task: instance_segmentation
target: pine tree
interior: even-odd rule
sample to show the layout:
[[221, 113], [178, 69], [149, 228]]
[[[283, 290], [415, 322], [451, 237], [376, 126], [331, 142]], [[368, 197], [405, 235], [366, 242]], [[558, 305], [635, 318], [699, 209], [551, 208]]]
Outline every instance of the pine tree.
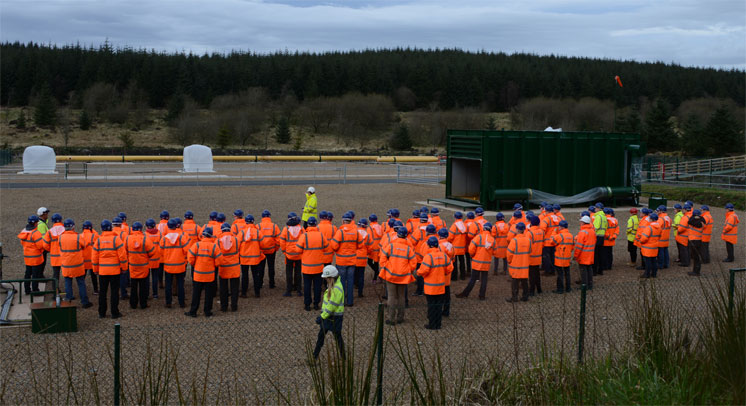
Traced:
[[86, 131], [90, 129], [92, 124], [91, 119], [87, 111], [88, 110], [83, 109], [81, 112], [79, 119], [79, 125], [80, 129]]
[[165, 117], [166, 122], [171, 126], [175, 126], [176, 121], [185, 107], [185, 96], [181, 93], [177, 93], [169, 100], [168, 106], [167, 113]]
[[641, 118], [637, 109], [633, 107], [628, 113], [623, 115], [619, 115], [615, 124], [615, 132], [630, 133], [640, 133], [642, 126]]
[[231, 143], [232, 139], [232, 135], [229, 131], [227, 127], [224, 125], [221, 127], [217, 136], [217, 142], [218, 146], [222, 149], [225, 149]]
[[670, 107], [666, 101], [658, 98], [647, 115], [642, 133], [642, 140], [646, 142], [649, 150], [656, 151], [670, 151], [677, 150], [678, 144], [678, 140], [671, 121]]
[[487, 124], [487, 129], [490, 130], [496, 130], [497, 128], [497, 124], [495, 118], [491, 115], [490, 114]]
[[26, 127], [26, 119], [25, 110], [22, 109], [20, 112], [16, 122], [16, 127], [19, 129], [25, 129]]
[[56, 106], [51, 94], [47, 86], [44, 86], [41, 91], [35, 107], [34, 118], [35, 124], [38, 126], [54, 126], [56, 121]]
[[278, 143], [283, 144], [287, 144], [290, 142], [291, 138], [289, 123], [287, 116], [282, 116], [279, 121], [276, 128], [275, 133], [275, 138]]
[[702, 123], [696, 114], [691, 114], [684, 122], [682, 129], [682, 133], [681, 146], [684, 153], [690, 156], [702, 156], [712, 154], [708, 150], [710, 148], [703, 138], [704, 131]]
[[707, 145], [711, 145], [715, 156], [722, 156], [731, 153], [742, 153], [744, 150], [744, 134], [743, 130], [733, 116], [730, 110], [725, 105], [721, 105], [712, 115], [708, 121], [704, 131], [704, 141]]
[[412, 148], [412, 141], [406, 124], [401, 124], [397, 130], [393, 135], [391, 139], [390, 144], [391, 148], [397, 150], [408, 150]]

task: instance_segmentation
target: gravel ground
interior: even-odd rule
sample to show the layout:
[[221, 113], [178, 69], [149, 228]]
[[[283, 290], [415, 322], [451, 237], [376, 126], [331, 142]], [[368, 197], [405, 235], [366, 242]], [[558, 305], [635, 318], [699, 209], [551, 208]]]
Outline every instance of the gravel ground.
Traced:
[[[208, 393], [225, 401], [262, 400], [276, 404], [276, 388], [294, 388], [303, 396], [308, 393], [309, 378], [303, 348], [306, 341], [314, 342], [318, 330], [313, 321], [317, 313], [302, 311], [302, 297], [283, 298], [284, 265], [277, 263], [277, 289], [264, 289], [262, 298], [240, 299], [238, 313], [219, 313], [211, 319], [184, 317], [182, 309], [165, 309], [163, 299], [151, 300], [149, 310], [130, 310], [126, 303], [119, 303], [125, 317], [119, 320], [122, 326], [124, 380], [130, 390], [146, 372], [142, 363], [149, 345], [156, 351], [163, 336], [179, 353], [181, 385], [202, 382], [209, 361]], [[388, 330], [393, 344], [398, 336], [410, 344], [417, 342], [425, 349], [440, 347], [448, 367], [473, 366], [486, 359], [496, 359], [518, 369], [535, 357], [538, 346], [544, 344], [552, 350], [572, 358], [576, 352], [578, 292], [568, 295], [544, 294], [516, 306], [503, 302], [510, 288], [504, 276], [490, 276], [486, 302], [478, 301], [475, 292], [466, 300], [453, 298], [453, 313], [439, 333], [424, 330], [425, 298], [411, 298], [412, 307], [407, 313], [407, 322], [400, 328]], [[2, 190], [0, 197], [0, 241], [8, 258], [3, 264], [4, 278], [17, 278], [23, 275], [22, 251], [15, 236], [27, 217], [42, 205], [82, 223], [85, 218], [97, 222], [125, 210], [130, 222], [157, 216], [163, 208], [178, 216], [192, 209], [198, 223], [205, 223], [208, 211], [216, 210], [231, 214], [237, 207], [256, 216], [267, 207], [280, 225], [288, 211], [302, 211], [305, 186], [189, 187], [103, 188], [67, 189], [63, 188]], [[5, 358], [15, 373], [5, 376], [5, 402], [26, 403], [48, 398], [68, 402], [64, 386], [67, 354], [74, 354], [73, 376], [88, 382], [95, 376], [103, 396], [109, 396], [111, 368], [112, 319], [100, 320], [94, 308], [78, 311], [79, 333], [48, 336], [31, 334], [27, 327], [1, 331], [0, 343], [14, 356]], [[627, 266], [626, 243], [620, 240], [614, 250], [615, 268], [595, 280], [595, 288], [589, 296], [586, 353], [597, 357], [626, 343], [626, 315], [640, 296], [639, 272]], [[388, 208], [397, 206], [405, 215], [429, 197], [443, 197], [444, 187], [402, 184], [376, 184], [368, 185], [318, 185], [319, 208], [335, 212], [338, 225], [342, 213], [352, 208], [358, 216], [377, 213], [381, 219]], [[704, 279], [686, 277], [687, 269], [676, 267], [660, 271], [658, 285], [669, 306], [686, 310], [681, 317], [691, 322], [705, 305], [701, 292], [723, 281], [725, 247], [719, 238], [725, 210], [713, 207], [715, 225], [711, 247], [713, 263], [703, 266]], [[381, 286], [370, 284], [371, 270], [367, 271], [365, 297], [355, 300], [355, 307], [346, 310], [345, 328], [350, 346], [353, 333], [358, 356], [365, 359], [373, 333]], [[387, 351], [387, 379], [404, 378], [392, 344]], [[578, 231], [577, 208], [564, 211], [572, 232]], [[541, 278], [545, 292], [553, 289], [555, 280], [548, 277]], [[735, 256], [743, 267], [745, 257], [742, 242]], [[456, 293], [465, 287], [466, 281], [455, 281], [451, 292]], [[626, 225], [627, 211], [617, 210], [621, 223]], [[29, 391], [29, 378], [36, 377], [35, 391]], [[333, 349], [332, 336], [327, 336], [327, 348]], [[42, 382], [56, 382], [63, 387], [47, 386]], [[187, 281], [187, 303], [192, 288]], [[446, 210], [443, 218], [451, 219], [450, 211]], [[738, 236], [744, 242], [744, 226]], [[740, 277], [738, 288], [746, 287]], [[81, 404], [92, 401], [80, 398]], [[230, 391], [237, 384], [241, 389]]]

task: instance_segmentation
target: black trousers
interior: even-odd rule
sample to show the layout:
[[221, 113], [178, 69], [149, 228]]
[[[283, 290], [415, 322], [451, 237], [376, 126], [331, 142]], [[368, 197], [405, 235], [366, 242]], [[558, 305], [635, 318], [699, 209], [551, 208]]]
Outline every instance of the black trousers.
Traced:
[[286, 275], [286, 292], [291, 293], [294, 291], [301, 292], [301, 281], [302, 277], [301, 266], [301, 260], [294, 260], [286, 259], [286, 267], [285, 271]]
[[[25, 270], [24, 279], [40, 279], [44, 277], [43, 274], [44, 269], [42, 264], [31, 266], [27, 265]], [[24, 282], [24, 290], [27, 295], [32, 291], [37, 292], [39, 291], [38, 282]]]
[[57, 280], [57, 286], [58, 292], [61, 291], [60, 278], [61, 266], [52, 266], [53, 274], [53, 278]]
[[354, 284], [357, 288], [359, 297], [363, 297], [363, 290], [365, 282], [365, 277], [364, 279], [365, 271], [365, 266], [360, 267], [356, 265], [354, 275]]
[[725, 242], [727, 255], [726, 261], [727, 260], [730, 262], [734, 261], [734, 244], [729, 242]]
[[529, 294], [532, 295], [536, 292], [537, 293], [542, 293], [540, 269], [539, 265], [529, 265]]
[[337, 343], [341, 359], [345, 359], [345, 348], [343, 339], [341, 333], [343, 316], [330, 316], [330, 317], [322, 321], [319, 332], [315, 348], [313, 354], [314, 358], [318, 358], [320, 352], [325, 340], [325, 336], [327, 332], [332, 332]]
[[214, 287], [213, 282], [200, 282], [194, 281], [193, 284], [192, 299], [191, 306], [189, 312], [192, 314], [196, 314], [200, 304], [201, 295], [203, 290], [205, 292], [205, 296], [204, 311], [205, 316], [209, 316], [212, 315], [212, 311], [214, 291], [213, 288]]
[[138, 303], [142, 309], [147, 308], [148, 288], [149, 277], [143, 278], [130, 278], [131, 287], [130, 298], [129, 297], [130, 307], [136, 310]]
[[710, 257], [710, 253], [709, 248], [710, 242], [708, 241], [709, 242], [702, 241], [702, 248], [701, 252], [702, 256], [702, 264], [709, 264], [711, 260]]
[[260, 291], [263, 286], [264, 272], [263, 262], [257, 265], [250, 265], [251, 269], [252, 277], [254, 284], [254, 289], [255, 297], [260, 297]]
[[367, 262], [369, 267], [373, 270], [373, 276], [372, 280], [376, 280], [378, 279], [378, 275], [380, 271], [379, 267], [379, 263], [374, 261], [370, 258], [368, 258]]
[[248, 291], [249, 285], [249, 274], [251, 265], [245, 265], [240, 265], [241, 269], [240, 286], [240, 290], [241, 296], [246, 296]]
[[642, 259], [643, 259], [645, 269], [644, 276], [646, 277], [650, 277], [657, 278], [657, 272], [658, 268], [657, 263], [657, 255], [654, 257], [648, 257], [643, 255]]
[[92, 283], [94, 293], [96, 293], [99, 291], [98, 274], [94, 273], [92, 269], [88, 269], [87, 271], [86, 269], [86, 273], [90, 275]]
[[[465, 276], [467, 276], [467, 277], [471, 275], [472, 267], [472, 259], [470, 255], [467, 250], [464, 256], [465, 258], [466, 269], [466, 273]], [[460, 279], [464, 279], [463, 277]]]
[[604, 246], [603, 248], [604, 256], [603, 254], [604, 263], [601, 265], [603, 266], [602, 270], [608, 270], [612, 269], [613, 261], [613, 246]]
[[[264, 278], [264, 269], [266, 264], [269, 282], [269, 288], [271, 289], [275, 288], [275, 264], [276, 252], [270, 254], [265, 254], [265, 258], [259, 265], [261, 268], [262, 282]], [[264, 285], [262, 284], [260, 287]]]
[[592, 270], [594, 275], [603, 275], [603, 268], [602, 264], [604, 263], [605, 259], [603, 242], [605, 237], [596, 235], [596, 243], [594, 249], [594, 263], [592, 266]]
[[174, 286], [177, 291], [177, 297], [180, 307], [185, 307], [185, 291], [184, 286], [186, 271], [179, 273], [166, 273], [165, 278], [165, 299], [167, 305], [171, 305], [173, 296], [172, 292]]
[[702, 258], [702, 240], [689, 240], [689, 248], [691, 261], [693, 265], [693, 270], [692, 272], [696, 274], [700, 274], [701, 270]]
[[518, 301], [519, 284], [522, 290], [522, 300], [524, 301], [528, 300], [529, 295], [528, 288], [528, 282], [527, 278], [522, 278], [518, 279], [514, 277], [511, 281], [511, 285], [512, 301]]
[[451, 280], [454, 281], [460, 278], [461, 280], [465, 279], [466, 273], [466, 260], [464, 255], [456, 255], [454, 258], [454, 269], [451, 275]]
[[231, 311], [237, 311], [239, 288], [239, 277], [226, 279], [227, 278], [219, 278], [220, 307], [222, 311], [226, 311], [228, 307], [228, 298], [230, 293]]
[[627, 249], [629, 253], [630, 257], [630, 262], [632, 263], [636, 263], [637, 257], [637, 246], [635, 246], [633, 241], [627, 241]]
[[320, 302], [321, 298], [321, 285], [322, 279], [321, 274], [302, 274], [304, 289], [304, 306], [310, 306], [312, 299], [311, 293], [313, 292], [313, 302], [314, 306], [318, 306]]
[[557, 292], [567, 292], [571, 291], [570, 276], [570, 267], [555, 267], [557, 274]]
[[428, 328], [433, 329], [440, 329], [441, 327], [443, 312], [444, 298], [445, 294], [433, 295], [425, 294], [428, 307], [427, 313], [428, 321]]
[[584, 265], [580, 264], [579, 267], [580, 269], [581, 283], [586, 285], [587, 289], [592, 289], [593, 285], [593, 276], [592, 265]]
[[445, 292], [443, 300], [443, 310], [442, 315], [446, 317], [450, 316], [451, 294], [450, 284], [445, 287]]
[[[493, 273], [497, 275], [501, 258], [494, 258], [494, 263], [493, 267], [494, 267]], [[503, 274], [507, 274], [508, 270], [508, 267], [507, 258], [502, 258], [503, 268]]]
[[555, 272], [554, 267], [555, 247], [547, 246], [542, 247], [542, 267], [546, 275], [554, 275]]
[[480, 281], [480, 285], [479, 298], [484, 298], [486, 293], [488, 277], [489, 271], [478, 271], [474, 270], [471, 275], [468, 283], [464, 290], [462, 291], [461, 295], [469, 297], [468, 296], [476, 283], [477, 279], [481, 280]]
[[120, 274], [116, 275], [99, 275], [100, 286], [99, 297], [99, 316], [105, 317], [107, 313], [107, 295], [110, 294], [110, 310], [113, 317], [120, 314], [118, 307], [119, 301], [119, 290]]
[[678, 265], [686, 267], [690, 266], [690, 259], [689, 250], [688, 246], [686, 246], [677, 242], [677, 247], [678, 249], [680, 264]]

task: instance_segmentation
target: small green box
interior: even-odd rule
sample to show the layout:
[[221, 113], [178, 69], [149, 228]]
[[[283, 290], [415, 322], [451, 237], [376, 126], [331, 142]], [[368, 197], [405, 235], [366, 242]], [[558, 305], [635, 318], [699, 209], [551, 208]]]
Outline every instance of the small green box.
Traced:
[[659, 206], [664, 205], [662, 206], [667, 206], [667, 199], [661, 194], [656, 193], [652, 193], [649, 199], [649, 203], [648, 207], [653, 210], [656, 210]]
[[62, 302], [59, 308], [55, 302], [44, 302], [40, 303], [34, 303], [30, 304], [32, 319], [32, 333], [50, 333], [77, 332], [77, 306], [69, 302]]

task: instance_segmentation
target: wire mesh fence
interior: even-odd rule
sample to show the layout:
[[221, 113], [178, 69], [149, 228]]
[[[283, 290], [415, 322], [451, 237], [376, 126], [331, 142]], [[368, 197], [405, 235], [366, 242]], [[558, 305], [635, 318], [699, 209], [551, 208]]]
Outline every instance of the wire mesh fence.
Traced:
[[[746, 291], [746, 273], [713, 273], [699, 277], [671, 276], [647, 280], [606, 284], [601, 276], [584, 296], [578, 284], [570, 293], [554, 294], [547, 289], [524, 302], [506, 303], [506, 275], [490, 275], [493, 286], [484, 302], [473, 296], [462, 300], [452, 295], [450, 315], [442, 320], [442, 330], [426, 330], [428, 307], [425, 298], [410, 296], [403, 323], [392, 326], [381, 323], [386, 308], [375, 303], [359, 304], [344, 311], [343, 331], [347, 358], [353, 360], [357, 374], [377, 353], [376, 329], [383, 329], [380, 367], [382, 403], [403, 403], [414, 399], [411, 379], [434, 379], [422, 375], [437, 369], [445, 381], [455, 383], [478, 374], [486, 374], [496, 365], [514, 372], [533, 368], [548, 358], [570, 363], [622, 353], [634, 342], [635, 324], [642, 311], [655, 307], [670, 314], [673, 323], [682, 323], [694, 331], [707, 325], [708, 305], [731, 290], [740, 301]], [[264, 314], [260, 301], [254, 313], [231, 317], [230, 311], [211, 318], [187, 318], [174, 308], [168, 323], [133, 323], [123, 319], [121, 330], [120, 399], [123, 404], [204, 403], [314, 403], [314, 384], [310, 351], [316, 342], [319, 328], [314, 322], [318, 312], [297, 312], [289, 309], [281, 314]], [[115, 340], [112, 322], [99, 321], [76, 333], [32, 335], [27, 328], [3, 329], [0, 338], [3, 355], [0, 404], [110, 403], [114, 398]], [[328, 333], [319, 362], [323, 368], [339, 361], [335, 340]], [[378, 374], [373, 374], [371, 392], [379, 385]], [[452, 284], [454, 294], [464, 288], [461, 281]], [[583, 325], [579, 316], [585, 295], [585, 316]], [[546, 287], [554, 285], [552, 277], [544, 277]]]

